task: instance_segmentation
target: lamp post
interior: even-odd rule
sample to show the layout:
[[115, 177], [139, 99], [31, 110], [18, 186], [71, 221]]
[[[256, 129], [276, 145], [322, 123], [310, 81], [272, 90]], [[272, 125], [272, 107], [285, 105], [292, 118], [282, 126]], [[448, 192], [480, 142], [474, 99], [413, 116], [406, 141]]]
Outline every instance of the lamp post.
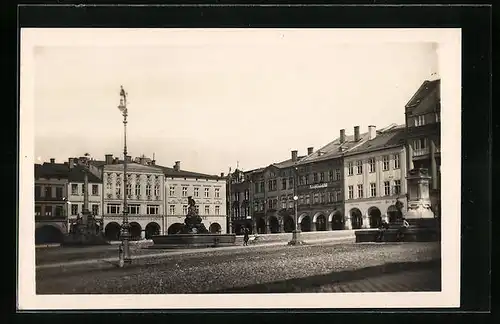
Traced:
[[289, 241], [288, 245], [300, 245], [304, 243], [300, 239], [300, 234], [301, 232], [299, 228], [298, 217], [298, 207], [297, 184], [298, 178], [297, 171], [298, 171], [296, 166], [293, 168], [295, 177], [294, 182], [294, 198], [293, 196], [294, 202], [295, 224], [295, 228], [292, 232], [292, 239], [293, 240]]
[[122, 241], [119, 252], [120, 260], [119, 264], [121, 268], [126, 263], [131, 263], [130, 251], [129, 247], [130, 231], [130, 226], [128, 222], [128, 215], [127, 192], [128, 187], [127, 170], [127, 156], [126, 131], [128, 111], [127, 110], [127, 103], [126, 98], [127, 94], [121, 85], [120, 94], [120, 103], [118, 107], [122, 113], [123, 117], [124, 133], [124, 148], [123, 155], [124, 153], [123, 172], [124, 193], [123, 198], [123, 220], [121, 228], [121, 239]]

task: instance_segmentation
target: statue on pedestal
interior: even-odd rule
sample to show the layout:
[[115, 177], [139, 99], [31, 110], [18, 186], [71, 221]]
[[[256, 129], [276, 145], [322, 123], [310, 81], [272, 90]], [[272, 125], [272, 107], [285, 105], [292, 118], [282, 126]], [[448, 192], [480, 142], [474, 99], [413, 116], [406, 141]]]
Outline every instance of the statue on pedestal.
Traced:
[[205, 226], [202, 222], [202, 218], [198, 214], [196, 210], [196, 204], [194, 200], [190, 195], [188, 198], [188, 213], [185, 219], [183, 229], [181, 230], [181, 234], [204, 233], [209, 233]]

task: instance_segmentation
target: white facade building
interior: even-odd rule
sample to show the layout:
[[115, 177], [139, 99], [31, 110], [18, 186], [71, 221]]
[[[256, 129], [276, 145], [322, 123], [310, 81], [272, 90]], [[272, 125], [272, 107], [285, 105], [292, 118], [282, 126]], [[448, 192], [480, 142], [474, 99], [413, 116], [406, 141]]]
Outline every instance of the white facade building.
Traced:
[[88, 187], [85, 189], [84, 182], [85, 170], [80, 166], [72, 166], [70, 163], [69, 168], [69, 172], [67, 188], [68, 197], [67, 212], [68, 216], [70, 222], [78, 217], [77, 216], [82, 214], [84, 206], [84, 194], [85, 190], [88, 190], [88, 209], [97, 219], [101, 219], [103, 214], [102, 203], [103, 203], [102, 196], [102, 180], [92, 173], [88, 171]]
[[369, 133], [370, 139], [344, 156], [344, 192], [346, 220], [345, 225], [347, 229], [370, 228], [379, 227], [382, 220], [389, 222], [393, 221], [397, 210], [395, 206], [398, 199], [406, 207], [406, 154], [404, 146], [404, 125], [390, 128], [377, 133], [374, 126], [370, 126]]

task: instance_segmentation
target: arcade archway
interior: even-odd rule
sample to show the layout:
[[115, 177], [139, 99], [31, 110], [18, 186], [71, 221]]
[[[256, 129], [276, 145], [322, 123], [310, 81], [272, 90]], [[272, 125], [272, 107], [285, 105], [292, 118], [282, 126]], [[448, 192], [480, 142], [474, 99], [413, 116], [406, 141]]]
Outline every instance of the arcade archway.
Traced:
[[393, 223], [397, 222], [398, 219], [401, 218], [400, 212], [398, 210], [395, 205], [392, 205], [388, 207], [387, 212], [389, 223]]
[[257, 219], [256, 223], [257, 229], [257, 233], [261, 234], [265, 234], [266, 232], [266, 227], [265, 220], [261, 217]]
[[105, 227], [105, 236], [108, 240], [113, 241], [118, 241], [120, 237], [121, 226], [116, 222], [109, 222]]
[[381, 211], [376, 207], [370, 207], [368, 210], [369, 220], [370, 228], [376, 228], [380, 227], [382, 222]]
[[312, 231], [311, 230], [311, 218], [307, 215], [302, 215], [299, 219], [300, 230], [304, 232]]
[[150, 222], [152, 223], [148, 223], [145, 228], [145, 238], [147, 239], [151, 239], [152, 236], [156, 235], [160, 235], [160, 226], [159, 224], [155, 222]]
[[327, 229], [326, 223], [326, 219], [325, 215], [321, 214], [316, 217], [315, 225], [316, 227], [316, 231], [326, 231]]
[[53, 226], [49, 225], [45, 225], [35, 230], [35, 244], [45, 244], [58, 243], [62, 243], [64, 236], [62, 232], [57, 228]]
[[279, 222], [276, 216], [270, 216], [269, 219], [269, 227], [270, 233], [279, 233], [280, 228], [279, 223]]
[[221, 225], [219, 223], [215, 222], [213, 223], [211, 223], [209, 227], [209, 232], [212, 233], [220, 233], [221, 231]]
[[137, 240], [141, 239], [142, 228], [140, 224], [136, 222], [131, 222], [129, 231], [130, 231], [131, 240]]
[[351, 220], [351, 225], [352, 229], [361, 229], [363, 224], [362, 214], [360, 210], [358, 208], [354, 208], [349, 212]]
[[179, 233], [182, 229], [183, 228], [183, 224], [179, 223], [174, 223], [168, 227], [167, 232], [169, 234], [175, 234]]
[[288, 233], [293, 231], [295, 228], [295, 224], [294, 219], [290, 216], [284, 216], [283, 219], [284, 232]]
[[331, 229], [334, 230], [343, 230], [344, 228], [344, 223], [342, 215], [340, 211], [334, 211], [331, 216]]

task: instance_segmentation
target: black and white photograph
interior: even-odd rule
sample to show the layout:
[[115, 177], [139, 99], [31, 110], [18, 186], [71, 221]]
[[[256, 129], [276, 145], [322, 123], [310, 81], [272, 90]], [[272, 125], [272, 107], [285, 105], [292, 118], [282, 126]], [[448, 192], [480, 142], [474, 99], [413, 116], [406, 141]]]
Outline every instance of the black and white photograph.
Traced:
[[19, 307], [44, 309], [281, 308], [416, 307], [455, 307], [460, 301], [460, 92], [461, 88], [460, 29], [164, 29], [34, 28], [21, 30], [20, 71], [20, 195], [24, 198], [19, 207]]

